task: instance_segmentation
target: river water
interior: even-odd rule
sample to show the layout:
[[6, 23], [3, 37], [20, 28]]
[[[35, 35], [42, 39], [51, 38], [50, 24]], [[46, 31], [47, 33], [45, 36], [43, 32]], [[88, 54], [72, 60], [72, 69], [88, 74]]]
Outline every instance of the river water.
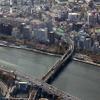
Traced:
[[100, 67], [95, 66], [79, 62], [73, 61], [71, 62], [70, 62], [54, 81], [52, 84], [53, 85], [56, 87], [60, 88], [62, 90], [83, 100], [100, 100]]
[[48, 69], [60, 58], [56, 57], [50, 56], [37, 53], [29, 51], [19, 49], [11, 48], [4, 47], [0, 47], [0, 64], [2, 64], [14, 67], [17, 69], [23, 71], [21, 72], [25, 72], [30, 75], [40, 78], [46, 73], [47, 73]]
[[[98, 67], [91, 65], [79, 62], [73, 61], [70, 62], [70, 63], [66, 65], [66, 66], [53, 82], [52, 85], [54, 85], [56, 87], [61, 89], [62, 90], [83, 100], [100, 100], [100, 67]], [[0, 64], [9, 65], [7, 66], [12, 66], [23, 72], [25, 72], [30, 75], [41, 78], [48, 70], [59, 58], [60, 57], [57, 57], [46, 55], [41, 54], [33, 52], [27, 51], [24, 50], [4, 47], [0, 47]]]

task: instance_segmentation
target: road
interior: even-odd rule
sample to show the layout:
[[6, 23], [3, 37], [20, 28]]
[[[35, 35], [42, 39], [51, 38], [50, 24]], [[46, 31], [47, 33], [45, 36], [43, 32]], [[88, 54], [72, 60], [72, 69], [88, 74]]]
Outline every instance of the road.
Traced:
[[25, 73], [23, 73], [13, 68], [4, 66], [0, 66], [0, 70], [6, 72], [10, 74], [15, 75], [26, 80], [27, 81], [31, 83], [31, 85], [33, 85], [34, 87], [34, 85], [40, 88], [41, 88], [48, 93], [51, 94], [57, 95], [59, 97], [63, 100], [81, 100], [73, 96], [58, 89], [44, 82], [43, 80], [37, 79], [34, 77], [30, 76]]
[[7, 85], [1, 80], [0, 81], [0, 93], [4, 96], [6, 96], [8, 89]]

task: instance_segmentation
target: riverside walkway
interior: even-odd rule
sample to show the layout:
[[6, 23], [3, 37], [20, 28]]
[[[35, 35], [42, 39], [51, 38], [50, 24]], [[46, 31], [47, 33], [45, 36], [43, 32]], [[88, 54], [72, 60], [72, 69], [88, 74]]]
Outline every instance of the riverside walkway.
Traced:
[[[40, 88], [41, 88], [48, 93], [51, 94], [55, 95], [61, 98], [61, 100], [81, 100], [75, 97], [60, 90], [44, 82], [43, 80], [37, 79], [34, 77], [32, 77], [28, 75], [25, 73], [23, 73], [13, 68], [4, 66], [1, 65], [0, 67], [0, 71], [4, 72], [17, 76], [26, 80], [32, 84], [30, 85], [33, 85], [34, 87], [34, 85], [39, 87]], [[29, 100], [34, 100], [32, 98]]]

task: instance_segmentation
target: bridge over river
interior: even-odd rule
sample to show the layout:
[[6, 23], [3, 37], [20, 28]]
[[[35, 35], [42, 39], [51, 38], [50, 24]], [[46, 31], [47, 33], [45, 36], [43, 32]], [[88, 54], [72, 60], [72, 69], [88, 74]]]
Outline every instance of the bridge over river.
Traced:
[[54, 75], [57, 71], [63, 67], [63, 66], [69, 59], [72, 55], [74, 50], [74, 43], [70, 38], [66, 38], [69, 40], [69, 44], [70, 44], [68, 49], [64, 55], [54, 64], [42, 78], [42, 81], [43, 79], [46, 83], [47, 82], [51, 79], [52, 79]]
[[[53, 94], [61, 98], [61, 100], [81, 100], [75, 97], [60, 90], [44, 82], [43, 80], [37, 79], [34, 77], [32, 77], [28, 75], [25, 73], [23, 73], [13, 68], [4, 66], [1, 65], [0, 67], [0, 71], [5, 72], [11, 74], [15, 76], [17, 76], [24, 79], [29, 82], [32, 84], [30, 85], [33, 85], [34, 87], [34, 85], [38, 87], [43, 89], [45, 91], [50, 94]], [[31, 98], [31, 99], [28, 100], [35, 100]]]
[[[61, 98], [61, 100], [81, 100], [69, 94], [62, 91], [61, 90], [54, 87], [46, 83], [52, 76], [53, 78], [53, 76], [56, 72], [56, 71], [60, 69], [65, 62], [70, 58], [74, 50], [74, 45], [73, 41], [69, 38], [68, 37], [69, 43], [69, 48], [63, 56], [53, 65], [47, 73], [48, 74], [46, 74], [41, 78], [43, 79], [38, 79], [29, 75], [25, 74], [27, 73], [22, 73], [22, 72], [10, 67], [2, 66], [1, 64], [0, 69], [0, 71], [8, 73], [13, 75], [17, 77], [19, 77], [29, 82], [30, 83], [32, 84], [30, 85], [36, 86], [43, 89], [45, 91], [49, 94], [52, 94], [57, 96]], [[33, 96], [33, 98], [31, 98], [32, 96], [32, 92], [28, 100], [35, 100]]]

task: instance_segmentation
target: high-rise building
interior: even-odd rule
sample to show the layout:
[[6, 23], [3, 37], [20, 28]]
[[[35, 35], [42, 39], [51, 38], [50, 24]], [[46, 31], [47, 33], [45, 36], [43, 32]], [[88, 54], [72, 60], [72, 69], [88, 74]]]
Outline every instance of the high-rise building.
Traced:
[[31, 29], [29, 25], [28, 25], [24, 27], [22, 32], [23, 36], [25, 39], [29, 39], [31, 34]]
[[0, 33], [3, 34], [7, 35], [11, 35], [12, 31], [12, 25], [8, 24], [1, 23], [0, 26]]
[[25, 23], [21, 23], [19, 28], [21, 33], [22, 33], [24, 28], [26, 24]]
[[47, 32], [47, 28], [43, 28], [45, 29], [41, 28], [39, 29], [34, 29], [34, 39], [39, 41], [42, 42], [46, 42], [48, 38]]
[[82, 35], [79, 41], [78, 39], [77, 45], [78, 47], [82, 47], [80, 48], [87, 50], [85, 49], [90, 49], [91, 47], [91, 39], [90, 38], [86, 38], [83, 36]]
[[81, 14], [75, 13], [68, 13], [68, 21], [70, 21], [74, 22], [72, 21], [77, 22], [80, 15]]
[[51, 45], [55, 43], [55, 33], [54, 32], [50, 32], [48, 35], [49, 40], [50, 44]]
[[94, 26], [96, 23], [96, 19], [94, 14], [92, 13], [88, 13], [87, 17], [87, 21], [88, 25], [90, 25]]

